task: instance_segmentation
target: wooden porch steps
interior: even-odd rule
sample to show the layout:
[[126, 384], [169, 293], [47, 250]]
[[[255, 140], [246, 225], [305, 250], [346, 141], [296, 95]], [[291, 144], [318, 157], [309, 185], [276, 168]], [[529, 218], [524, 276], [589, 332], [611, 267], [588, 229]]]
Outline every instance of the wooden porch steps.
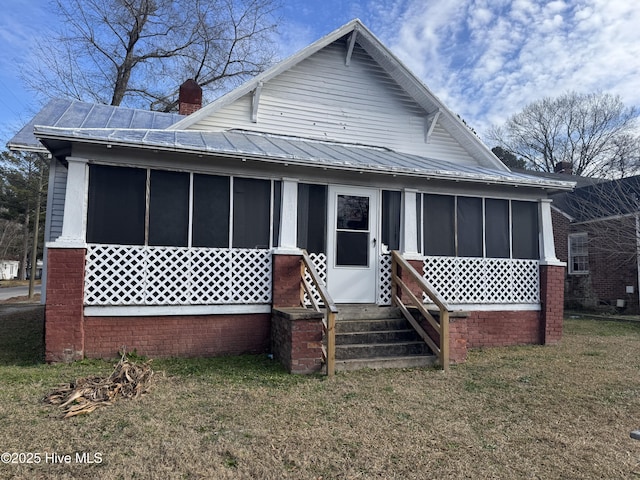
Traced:
[[427, 367], [431, 366], [436, 362], [436, 358], [414, 330], [403, 317], [399, 309], [392, 307], [382, 307], [375, 305], [344, 305], [338, 305], [338, 316], [336, 322], [336, 371], [364, 369]]

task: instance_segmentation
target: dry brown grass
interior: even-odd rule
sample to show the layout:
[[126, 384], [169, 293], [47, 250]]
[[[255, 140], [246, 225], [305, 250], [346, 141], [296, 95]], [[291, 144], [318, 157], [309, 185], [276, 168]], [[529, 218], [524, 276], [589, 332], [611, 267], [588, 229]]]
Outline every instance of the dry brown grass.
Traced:
[[563, 344], [553, 347], [496, 348], [473, 352], [466, 364], [452, 368], [449, 374], [430, 369], [367, 371], [338, 374], [335, 378], [290, 376], [264, 357], [154, 361], [155, 381], [152, 391], [138, 400], [121, 402], [85, 416], [63, 420], [40, 400], [57, 383], [86, 375], [109, 373], [114, 363], [93, 361], [51, 366], [16, 366], [0, 361], [0, 452], [102, 453], [100, 465], [0, 465], [0, 478], [88, 478], [121, 479], [146, 478], [294, 479], [563, 478], [639, 478], [640, 442], [629, 439], [629, 432], [640, 427], [640, 324], [568, 320]]

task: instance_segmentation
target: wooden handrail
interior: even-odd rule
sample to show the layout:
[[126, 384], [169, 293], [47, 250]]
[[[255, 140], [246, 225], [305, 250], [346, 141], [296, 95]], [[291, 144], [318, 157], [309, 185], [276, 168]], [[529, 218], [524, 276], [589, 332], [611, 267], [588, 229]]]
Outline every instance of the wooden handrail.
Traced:
[[[325, 316], [323, 320], [323, 326], [326, 334], [327, 342], [326, 353], [327, 375], [332, 377], [335, 373], [335, 331], [336, 317], [338, 310], [326, 287], [320, 278], [306, 250], [302, 250], [301, 267], [301, 283], [300, 302], [301, 306], [305, 307], [304, 294], [306, 293], [312, 304], [314, 310], [320, 312], [321, 310], [313, 295], [313, 286], [316, 289], [323, 301], [325, 308]], [[311, 278], [311, 282], [306, 281], [305, 271], [308, 271]]]
[[[432, 287], [398, 251], [391, 251], [392, 261], [392, 302], [399, 307], [405, 317], [425, 342], [438, 356], [441, 367], [446, 371], [449, 369], [449, 317], [450, 309], [444, 300]], [[423, 301], [412, 292], [403, 278], [398, 275], [398, 268], [417, 285], [420, 291], [427, 295], [439, 310], [439, 321], [432, 315], [424, 305]], [[432, 338], [422, 327], [402, 300], [398, 290], [402, 291], [402, 297], [407, 297], [411, 306], [415, 307], [427, 321], [430, 326], [438, 335], [438, 341]]]

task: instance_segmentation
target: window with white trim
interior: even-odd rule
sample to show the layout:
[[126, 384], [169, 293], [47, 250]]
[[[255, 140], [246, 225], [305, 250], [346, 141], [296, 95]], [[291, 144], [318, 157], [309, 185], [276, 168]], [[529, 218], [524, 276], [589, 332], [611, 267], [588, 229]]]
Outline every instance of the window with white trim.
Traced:
[[569, 274], [587, 274], [589, 271], [588, 246], [588, 237], [587, 233], [578, 233], [568, 235], [568, 252]]

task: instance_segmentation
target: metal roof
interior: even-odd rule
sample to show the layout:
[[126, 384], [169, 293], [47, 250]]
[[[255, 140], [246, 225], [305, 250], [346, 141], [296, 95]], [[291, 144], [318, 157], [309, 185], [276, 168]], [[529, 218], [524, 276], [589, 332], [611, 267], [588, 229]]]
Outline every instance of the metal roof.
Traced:
[[520, 173], [475, 166], [457, 164], [450, 162], [398, 152], [385, 148], [323, 141], [236, 130], [221, 132], [187, 130], [92, 128], [65, 128], [45, 126], [35, 126], [35, 135], [45, 143], [59, 141], [86, 143], [223, 156], [238, 158], [247, 158], [267, 162], [348, 170], [373, 172], [392, 175], [404, 175], [474, 182], [507, 184], [561, 190], [571, 190], [575, 183], [536, 177]]
[[185, 117], [175, 113], [166, 113], [135, 109], [99, 104], [93, 104], [67, 99], [54, 99], [45, 105], [42, 110], [9, 141], [7, 145], [11, 150], [21, 150], [47, 152], [47, 151], [34, 135], [34, 126], [39, 125], [45, 125], [63, 128], [74, 128], [165, 129]]

